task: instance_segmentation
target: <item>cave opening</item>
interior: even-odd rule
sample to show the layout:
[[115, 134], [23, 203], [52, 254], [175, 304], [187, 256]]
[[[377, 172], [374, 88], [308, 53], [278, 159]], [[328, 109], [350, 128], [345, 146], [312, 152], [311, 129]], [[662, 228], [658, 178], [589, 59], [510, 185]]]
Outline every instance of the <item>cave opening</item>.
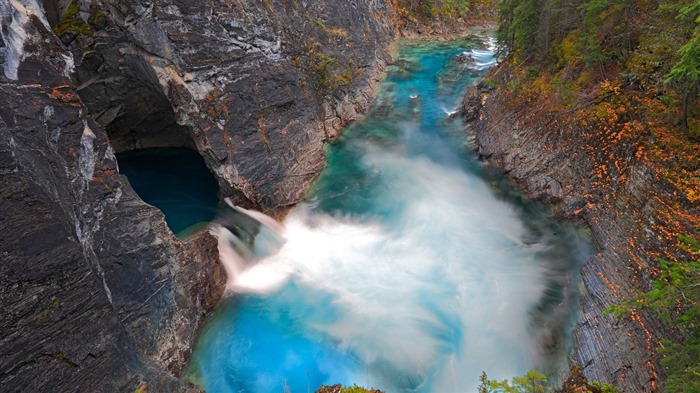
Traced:
[[121, 98], [121, 106], [108, 109], [100, 113], [97, 118], [105, 127], [118, 161], [120, 173], [126, 177], [134, 190], [145, 202], [160, 209], [164, 214], [167, 223], [175, 236], [183, 238], [193, 234], [205, 227], [216, 215], [219, 202], [219, 184], [192, 140], [190, 128], [177, 123], [171, 104], [163, 94], [155, 88], [147, 89], [142, 88], [139, 95], [132, 95]]
[[219, 184], [192, 140], [190, 127], [177, 124], [175, 115], [171, 105], [165, 96], [151, 85], [150, 89], [140, 88], [140, 94], [123, 96], [120, 100], [121, 105], [104, 110], [96, 116], [98, 121], [104, 125], [117, 158], [120, 173], [126, 176], [133, 189], [145, 202], [158, 208], [164, 213], [167, 224], [177, 237], [186, 237], [198, 231], [215, 217], [219, 200]]
[[[182, 238], [197, 232], [215, 217], [219, 200], [219, 184], [192, 140], [190, 127], [178, 124], [171, 103], [155, 83], [144, 83], [137, 88], [138, 94], [122, 94], [117, 101], [119, 105], [104, 105], [96, 115], [96, 120], [103, 124], [117, 157], [120, 173], [126, 176], [133, 189], [145, 202], [158, 208], [164, 213], [167, 224], [176, 236]], [[99, 95], [94, 102], [105, 96]]]
[[167, 147], [163, 148], [147, 148], [117, 154], [120, 173], [126, 176], [133, 189], [145, 202], [158, 208], [162, 211], [169, 227], [177, 237], [184, 238], [204, 228], [217, 214], [219, 200], [218, 195], [219, 188], [216, 180], [209, 170], [200, 154], [196, 151], [186, 147]]
[[[144, 52], [141, 47], [121, 30], [115, 21], [100, 25], [92, 24], [92, 35], [62, 34], [60, 38], [72, 53], [76, 66], [71, 75], [78, 95], [94, 119], [106, 132], [118, 162], [120, 175], [124, 175], [141, 199], [162, 211], [169, 227], [176, 236], [185, 237], [198, 231], [216, 216], [219, 202], [219, 183], [195, 143], [191, 126], [185, 123], [176, 112], [170, 93], [175, 94], [172, 86], [163, 80], [159, 72], [165, 65], [162, 60]], [[113, 18], [113, 10], [91, 3], [89, 7], [67, 0], [43, 0], [47, 18], [52, 27], [59, 23], [71, 5], [78, 23], [88, 23], [87, 16], [103, 11], [105, 18]]]

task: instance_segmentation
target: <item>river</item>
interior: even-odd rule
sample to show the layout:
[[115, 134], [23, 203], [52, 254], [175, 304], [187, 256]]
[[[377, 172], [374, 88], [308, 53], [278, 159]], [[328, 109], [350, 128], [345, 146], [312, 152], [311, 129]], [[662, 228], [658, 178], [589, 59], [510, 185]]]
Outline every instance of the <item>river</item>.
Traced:
[[493, 41], [485, 34], [454, 41], [401, 41], [397, 59], [380, 87], [376, 103], [368, 115], [345, 130], [341, 139], [327, 146], [328, 165], [314, 185], [307, 200], [292, 210], [283, 224], [286, 242], [279, 252], [248, 267], [229, 281], [229, 292], [204, 329], [195, 348], [189, 371], [192, 380], [209, 392], [314, 392], [320, 384], [357, 384], [393, 392], [475, 392], [483, 370], [493, 379], [511, 378], [536, 368], [556, 379], [566, 367], [579, 285], [578, 268], [590, 254], [588, 242], [575, 227], [553, 220], [545, 208], [522, 197], [502, 175], [488, 171], [469, 148], [457, 109], [466, 88], [480, 79], [495, 62]]

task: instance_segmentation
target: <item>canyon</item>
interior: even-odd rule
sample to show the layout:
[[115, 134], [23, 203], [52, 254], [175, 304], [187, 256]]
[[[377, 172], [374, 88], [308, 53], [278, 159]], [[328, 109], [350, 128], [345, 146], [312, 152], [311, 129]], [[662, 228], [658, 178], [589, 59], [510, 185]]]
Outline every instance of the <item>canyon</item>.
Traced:
[[[181, 377], [201, 325], [222, 296], [226, 278], [218, 259], [217, 240], [206, 231], [185, 240], [174, 237], [159, 210], [143, 202], [120, 173], [115, 154], [151, 147], [187, 147], [199, 152], [218, 183], [221, 196], [229, 196], [237, 204], [281, 218], [301, 199], [325, 163], [324, 144], [338, 137], [342, 129], [371, 107], [375, 87], [392, 59], [391, 49], [400, 33], [394, 3], [377, 0], [330, 1], [244, 0], [205, 2], [139, 0], [13, 0], [0, 3], [2, 25], [0, 91], [0, 218], [2, 263], [0, 267], [0, 391], [136, 391], [199, 391]], [[664, 375], [656, 348], [659, 339], [677, 334], [646, 312], [620, 319], [602, 313], [607, 307], [649, 287], [656, 256], [674, 257], [672, 233], [698, 228], [697, 216], [690, 208], [675, 209], [677, 198], [651, 168], [635, 159], [638, 141], [601, 142], [599, 131], [565, 124], [565, 119], [546, 115], [536, 103], [515, 105], [506, 91], [481, 85], [468, 91], [464, 104], [469, 136], [475, 137], [474, 148], [489, 162], [505, 171], [528, 195], [553, 206], [557, 215], [585, 222], [593, 235], [597, 253], [582, 267], [583, 287], [573, 358], [589, 379], [611, 382], [627, 391], [659, 391]], [[611, 168], [623, 163], [626, 173], [598, 183], [595, 171], [602, 165]], [[589, 150], [610, 151], [612, 155], [595, 154]]]

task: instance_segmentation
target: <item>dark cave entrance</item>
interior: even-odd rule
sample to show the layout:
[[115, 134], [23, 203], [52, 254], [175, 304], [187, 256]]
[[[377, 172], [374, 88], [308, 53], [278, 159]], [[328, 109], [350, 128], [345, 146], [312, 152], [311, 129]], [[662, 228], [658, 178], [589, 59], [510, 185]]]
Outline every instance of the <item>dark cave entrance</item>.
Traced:
[[209, 171], [203, 159], [197, 151], [183, 147], [170, 147], [166, 148], [150, 148], [117, 154], [120, 173], [127, 177], [132, 187], [145, 202], [158, 208], [164, 213], [167, 224], [177, 237], [186, 237], [204, 228], [216, 215], [219, 201], [218, 194], [218, 185], [214, 177]]
[[132, 187], [145, 202], [158, 208], [164, 213], [167, 224], [177, 237], [186, 237], [197, 232], [215, 217], [219, 200], [219, 187], [216, 179], [207, 166], [204, 159], [196, 149], [188, 127], [177, 124], [175, 115], [170, 103], [161, 91], [150, 85], [150, 89], [140, 86], [138, 93], [121, 96], [119, 100], [120, 105], [101, 111], [96, 117], [97, 121], [104, 125], [112, 146], [116, 154], [120, 173], [127, 177]]
[[[158, 208], [164, 213], [167, 224], [176, 236], [183, 237], [199, 230], [216, 216], [219, 199], [219, 186], [213, 173], [196, 147], [190, 127], [181, 123], [168, 94], [174, 94], [174, 87], [163, 82], [158, 70], [167, 65], [162, 61], [146, 53], [113, 23], [106, 23], [102, 26], [91, 26], [96, 29], [91, 36], [60, 37], [73, 53], [76, 71], [71, 75], [78, 94], [94, 119], [107, 133], [113, 150], [116, 154], [120, 173], [126, 177], [134, 190], [145, 202]], [[44, 0], [49, 20], [56, 22], [71, 2], [67, 0]], [[82, 18], [87, 11], [84, 6], [76, 15]], [[94, 9], [91, 4], [89, 12], [100, 12], [99, 7]]]
[[[99, 123], [103, 124], [117, 157], [119, 172], [127, 177], [134, 191], [147, 203], [161, 210], [169, 227], [177, 237], [186, 237], [200, 230], [216, 216], [219, 199], [219, 186], [216, 179], [197, 150], [189, 127], [178, 124], [172, 105], [150, 73], [145, 71], [126, 76], [124, 85], [108, 87], [121, 93], [112, 97], [109, 102], [103, 101], [109, 94], [100, 94], [99, 85], [80, 91], [94, 107], [100, 108], [95, 117]], [[136, 64], [144, 65], [143, 60], [138, 58], [129, 58], [124, 61], [133, 69]], [[128, 89], [132, 94], [122, 93]]]
[[189, 127], [178, 124], [173, 107], [143, 59], [126, 56], [122, 63], [130, 72], [125, 72], [120, 84], [93, 84], [78, 91], [93, 110], [96, 120], [104, 126], [117, 157], [120, 173], [126, 177], [134, 190], [145, 202], [158, 208], [164, 213], [167, 224], [177, 237], [186, 237], [205, 227], [216, 215], [219, 199], [219, 187], [216, 179], [202, 156], [196, 149]]
[[[104, 126], [117, 157], [120, 173], [127, 177], [132, 187], [145, 202], [158, 208], [164, 213], [167, 224], [175, 235], [182, 238], [195, 233], [207, 225], [216, 215], [219, 199], [219, 187], [216, 179], [197, 150], [189, 127], [178, 124], [171, 104], [154, 80], [149, 81], [144, 71], [138, 78], [132, 74], [127, 80], [132, 93], [122, 94], [110, 103], [99, 105], [105, 94], [83, 93], [102, 109], [96, 114], [96, 120]], [[141, 63], [141, 59], [129, 59], [135, 64]], [[119, 86], [120, 91], [126, 87]]]
[[[219, 186], [216, 179], [207, 166], [205, 160], [196, 149], [188, 127], [177, 124], [171, 104], [161, 92], [155, 89], [142, 89], [140, 95], [123, 97], [122, 102], [128, 104], [102, 112], [97, 118], [105, 127], [111, 143], [116, 153], [120, 173], [126, 176], [133, 189], [145, 202], [158, 208], [164, 213], [167, 224], [176, 236], [182, 238], [195, 233], [202, 229], [216, 216], [219, 200]], [[116, 116], [110, 115], [110, 110], [115, 110]]]
[[[219, 187], [216, 179], [207, 166], [205, 160], [196, 149], [188, 127], [177, 124], [171, 105], [162, 95], [154, 94], [150, 96], [134, 97], [129, 103], [132, 110], [127, 112], [120, 111], [119, 115], [109, 121], [105, 128], [117, 157], [120, 173], [127, 177], [132, 187], [145, 202], [158, 208], [164, 213], [167, 224], [177, 237], [185, 237], [198, 231], [215, 217], [219, 200]], [[103, 118], [110, 115], [103, 113], [98, 119]]]

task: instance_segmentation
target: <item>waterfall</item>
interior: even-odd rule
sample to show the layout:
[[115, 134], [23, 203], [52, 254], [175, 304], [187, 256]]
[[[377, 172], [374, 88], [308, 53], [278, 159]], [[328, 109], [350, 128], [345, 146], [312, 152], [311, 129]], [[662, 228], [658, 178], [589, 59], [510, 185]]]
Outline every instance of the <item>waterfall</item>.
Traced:
[[221, 262], [227, 274], [227, 284], [226, 289], [230, 291], [253, 290], [262, 290], [274, 286], [274, 280], [265, 280], [252, 286], [241, 286], [242, 278], [247, 270], [262, 260], [275, 254], [281, 249], [285, 242], [283, 225], [263, 213], [236, 206], [231, 202], [230, 198], [224, 198], [225, 202], [228, 207], [220, 212], [217, 218], [213, 221], [214, 225], [212, 231], [218, 238], [218, 249]]

